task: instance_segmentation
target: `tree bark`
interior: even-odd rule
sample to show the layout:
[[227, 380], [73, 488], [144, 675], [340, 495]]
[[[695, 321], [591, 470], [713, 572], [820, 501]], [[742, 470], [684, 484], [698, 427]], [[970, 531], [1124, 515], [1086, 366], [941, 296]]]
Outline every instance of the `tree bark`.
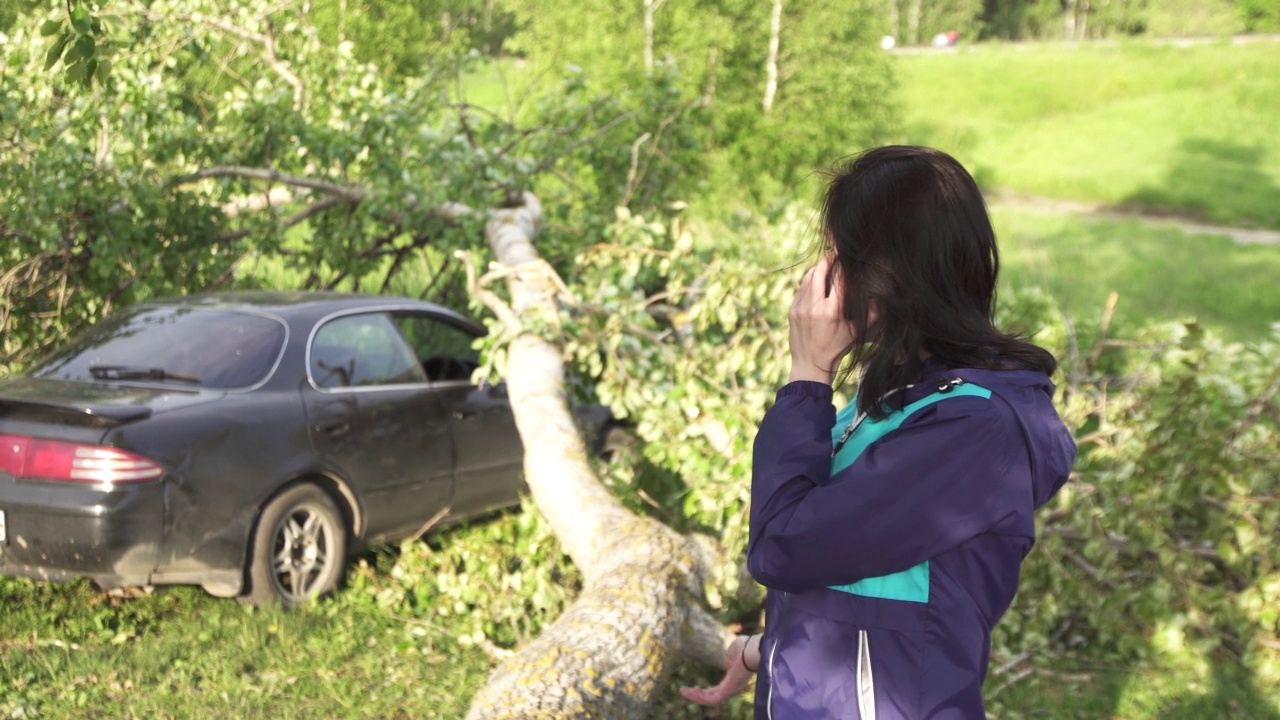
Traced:
[[534, 329], [558, 327], [557, 293], [562, 285], [548, 265], [541, 261], [532, 242], [540, 221], [540, 205], [528, 194], [522, 207], [492, 212], [486, 226], [486, 237], [507, 279], [511, 300], [510, 308], [482, 286], [472, 289], [501, 319], [512, 336], [505, 375], [515, 419], [525, 448], [524, 471], [534, 502], [585, 579], [583, 592], [558, 620], [496, 669], [472, 702], [467, 720], [496, 720], [500, 718], [643, 718], [679, 659], [691, 659], [719, 666], [730, 636], [705, 607], [703, 589], [710, 572], [711, 560], [696, 540], [680, 535], [655, 520], [632, 514], [603, 487], [589, 466], [587, 449], [575, 425], [563, 391], [564, 371], [560, 349]]
[[646, 71], [652, 71], [654, 67], [654, 41], [655, 15], [658, 8], [665, 0], [644, 0], [644, 16], [643, 21], [644, 43], [644, 64]]
[[908, 26], [907, 30], [909, 43], [914, 45], [921, 44], [920, 27], [923, 10], [923, 0], [912, 0], [908, 8]]
[[780, 40], [781, 21], [783, 5], [783, 0], [774, 0], [772, 6], [768, 52], [766, 62], [766, 85], [762, 105], [763, 113], [768, 114], [772, 107], [777, 90], [778, 66], [777, 62]]

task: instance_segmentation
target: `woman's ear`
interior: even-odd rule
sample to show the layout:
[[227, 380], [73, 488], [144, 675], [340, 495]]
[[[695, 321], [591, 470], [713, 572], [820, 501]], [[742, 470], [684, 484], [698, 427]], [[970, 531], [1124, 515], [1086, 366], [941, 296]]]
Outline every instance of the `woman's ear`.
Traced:
[[875, 327], [879, 318], [879, 312], [878, 301], [875, 297], [868, 299], [867, 308], [867, 325], [868, 329]]

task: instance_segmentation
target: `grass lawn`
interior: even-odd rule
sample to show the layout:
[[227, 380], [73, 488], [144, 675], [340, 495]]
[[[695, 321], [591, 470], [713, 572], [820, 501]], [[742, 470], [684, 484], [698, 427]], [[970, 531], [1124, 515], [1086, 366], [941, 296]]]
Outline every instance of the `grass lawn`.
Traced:
[[480, 686], [491, 666], [479, 649], [458, 647], [449, 628], [436, 628], [397, 618], [349, 598], [290, 613], [249, 609], [232, 600], [217, 600], [194, 588], [158, 589], [152, 597], [107, 600], [84, 585], [27, 588], [26, 582], [0, 580], [3, 612], [0, 629], [0, 717], [85, 718], [429, 718], [451, 720], [463, 717], [469, 696]]
[[508, 119], [516, 119], [521, 112], [529, 109], [526, 103], [529, 97], [545, 89], [548, 83], [556, 83], [560, 78], [537, 74], [531, 66], [522, 60], [510, 59], [488, 59], [471, 66], [453, 90], [455, 101], [468, 103], [491, 110]]
[[1097, 666], [1081, 668], [1065, 663], [1035, 668], [1033, 673], [1005, 689], [992, 693], [991, 688], [1000, 684], [998, 680], [988, 681], [988, 693], [992, 694], [993, 720], [1013, 720], [1043, 718], [1085, 720], [1136, 720], [1144, 718], [1167, 720], [1280, 720], [1280, 697], [1274, 690], [1266, 691], [1236, 665], [1224, 661], [1211, 668], [1196, 667], [1184, 659], [1176, 658], [1152, 665], [1133, 668]]
[[985, 185], [1039, 195], [1172, 213], [1230, 225], [1280, 228], [1280, 71], [1280, 42], [1261, 40], [1242, 44], [1221, 41], [1184, 47], [1138, 41], [1114, 44], [1013, 44], [964, 47], [955, 52], [896, 56], [903, 105], [905, 141], [936, 146], [957, 156]]
[[[247, 609], [233, 600], [216, 600], [193, 588], [159, 589], [151, 596], [126, 600], [105, 598], [84, 585], [47, 585], [0, 579], [0, 676], [0, 715], [7, 717], [76, 718], [420, 718], [452, 720], [463, 717], [468, 701], [492, 667], [484, 651], [455, 643], [460, 631], [447, 617], [428, 622], [395, 617], [373, 603], [380, 581], [375, 575], [359, 588], [348, 588], [335, 599], [295, 613]], [[993, 719], [1094, 720], [1100, 718], [1168, 720], [1280, 720], [1280, 692], [1265, 689], [1232, 663], [1206, 663], [1187, 658], [1172, 658], [1155, 665], [1136, 668], [1043, 663], [1015, 683], [1005, 684], [1014, 671], [988, 682]], [[678, 685], [714, 681], [718, 672], [686, 666], [672, 679], [652, 717], [668, 720], [744, 720], [751, 715], [746, 697], [719, 708], [692, 707], [676, 695]]]
[[1239, 245], [1227, 237], [1187, 233], [1170, 224], [1099, 216], [1049, 213], [1019, 208], [995, 207], [992, 213], [1002, 252], [1002, 278], [1006, 287], [1041, 287], [1054, 297], [1076, 318], [1100, 315], [1108, 294], [1114, 290], [1121, 294], [1116, 314], [1117, 329], [1141, 327], [1151, 321], [1195, 319], [1235, 340], [1258, 339], [1268, 334], [1273, 323], [1280, 323], [1280, 293], [1276, 290], [1280, 272], [1280, 246]]

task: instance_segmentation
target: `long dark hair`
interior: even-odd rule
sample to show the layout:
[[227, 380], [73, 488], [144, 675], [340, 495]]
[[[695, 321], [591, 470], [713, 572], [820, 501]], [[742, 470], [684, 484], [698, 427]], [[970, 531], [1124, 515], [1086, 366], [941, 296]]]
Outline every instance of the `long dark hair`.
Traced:
[[[883, 417], [891, 406], [901, 407], [903, 392], [885, 398], [892, 390], [920, 380], [927, 355], [951, 367], [994, 369], [1032, 369], [1051, 375], [1058, 365], [1051, 353], [1019, 337], [998, 331], [993, 322], [999, 261], [995, 237], [982, 195], [974, 179], [954, 158], [935, 149], [915, 146], [885, 146], [858, 155], [837, 170], [830, 181], [822, 209], [822, 226], [828, 246], [837, 256], [827, 283], [844, 282], [844, 317], [854, 325], [859, 341], [850, 348], [851, 367], [861, 370], [857, 409], [873, 417]], [[879, 319], [868, 329], [868, 309], [874, 299]]]

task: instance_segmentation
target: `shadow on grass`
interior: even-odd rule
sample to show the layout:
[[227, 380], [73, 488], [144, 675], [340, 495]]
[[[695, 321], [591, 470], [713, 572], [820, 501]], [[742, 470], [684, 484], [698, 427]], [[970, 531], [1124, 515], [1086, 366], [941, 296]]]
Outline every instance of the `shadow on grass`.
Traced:
[[1210, 718], [1217, 720], [1280, 720], [1280, 714], [1273, 703], [1260, 693], [1251, 673], [1240, 664], [1238, 660], [1225, 658], [1214, 660], [1212, 667], [1212, 686], [1207, 694], [1188, 694], [1162, 709], [1159, 717], [1163, 720], [1202, 720]]
[[1207, 138], [1186, 138], [1170, 161], [1166, 177], [1161, 187], [1141, 187], [1124, 199], [1118, 209], [1174, 217], [1181, 217], [1240, 227], [1280, 228], [1280, 186], [1260, 168], [1266, 151], [1262, 148]]
[[[1257, 628], [1233, 602], [1234, 597], [1213, 609], [1216, 619], [1215, 624], [1200, 631], [1215, 638], [1218, 644], [1201, 663], [1176, 658], [1156, 659], [1153, 664], [1141, 663], [1130, 667], [1094, 668], [1083, 677], [1091, 678], [1086, 685], [1050, 687], [1049, 695], [1057, 695], [1047, 704], [1034, 701], [1021, 709], [1028, 717], [1093, 719], [1098, 718], [1148, 718], [1162, 720], [1280, 720], [1280, 696], [1274, 688], [1260, 687], [1256, 673], [1245, 659], [1245, 644], [1236, 633], [1242, 628]], [[1236, 579], [1227, 581], [1233, 596], [1245, 593], [1250, 587]], [[1179, 653], [1197, 653], [1190, 646]], [[1156, 624], [1148, 622], [1148, 630]], [[1151, 641], [1150, 632], [1144, 634]]]
[[[1226, 603], [1218, 610], [1216, 632], [1221, 641], [1219, 648], [1210, 658], [1210, 687], [1207, 693], [1189, 693], [1176, 699], [1161, 710], [1160, 720], [1199, 720], [1206, 717], [1221, 720], [1280, 720], [1279, 700], [1273, 690], [1269, 697], [1260, 692], [1255, 674], [1243, 660], [1245, 646], [1232, 634], [1231, 628], [1249, 627], [1248, 619], [1231, 603]], [[1248, 587], [1232, 588], [1237, 592], [1244, 592]]]

